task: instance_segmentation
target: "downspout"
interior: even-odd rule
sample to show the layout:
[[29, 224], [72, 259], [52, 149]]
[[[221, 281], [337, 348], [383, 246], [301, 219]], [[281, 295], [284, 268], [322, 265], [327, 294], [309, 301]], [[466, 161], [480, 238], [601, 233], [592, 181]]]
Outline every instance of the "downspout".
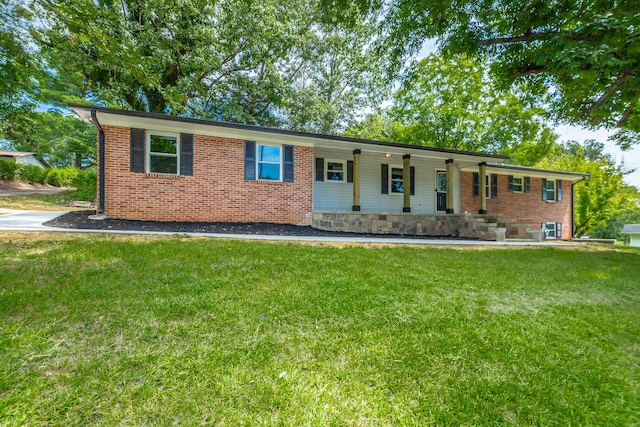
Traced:
[[91, 110], [91, 117], [94, 124], [98, 130], [99, 134], [99, 170], [98, 174], [99, 178], [99, 201], [98, 205], [97, 214], [101, 215], [104, 213], [105, 185], [105, 164], [104, 160], [105, 154], [105, 136], [104, 131], [97, 118], [96, 110]]
[[583, 177], [579, 180], [574, 182], [572, 182], [571, 189], [572, 196], [571, 201], [571, 216], [572, 234], [572, 238], [576, 237], [575, 236], [575, 211], [574, 212], [575, 206], [575, 201], [574, 186], [579, 183], [585, 180], [586, 180], [587, 176]]

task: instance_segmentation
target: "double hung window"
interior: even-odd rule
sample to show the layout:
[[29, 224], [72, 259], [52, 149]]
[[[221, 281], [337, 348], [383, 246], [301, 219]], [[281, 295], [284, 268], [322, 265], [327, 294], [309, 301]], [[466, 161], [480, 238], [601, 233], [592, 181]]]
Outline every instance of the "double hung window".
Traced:
[[280, 146], [263, 145], [257, 144], [257, 176], [259, 180], [270, 180], [279, 181], [281, 180], [282, 158], [282, 151]]
[[332, 160], [326, 160], [326, 176], [325, 181], [334, 182], [346, 182], [346, 178], [345, 174], [346, 168], [346, 161]]
[[391, 193], [395, 193], [402, 194], [404, 193], [404, 183], [403, 168], [392, 167], [391, 172], [390, 183]]
[[148, 168], [148, 173], [171, 174], [179, 174], [179, 135], [148, 133], [148, 151], [149, 155]]
[[522, 177], [514, 177], [516, 176], [512, 177], [512, 191], [515, 192], [523, 192], [524, 188], [524, 181]]

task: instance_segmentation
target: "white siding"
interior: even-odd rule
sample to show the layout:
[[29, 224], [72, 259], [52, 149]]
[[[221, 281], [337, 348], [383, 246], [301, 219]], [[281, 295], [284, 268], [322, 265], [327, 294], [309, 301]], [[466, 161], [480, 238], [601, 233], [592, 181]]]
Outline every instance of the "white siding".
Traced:
[[31, 155], [18, 156], [16, 159], [16, 163], [22, 164], [25, 165], [32, 165], [37, 166], [43, 168], [42, 164], [34, 155], [30, 154]]
[[640, 234], [630, 234], [630, 246], [636, 247], [640, 247]]
[[[394, 155], [390, 158], [385, 158], [383, 153], [368, 152], [364, 148], [361, 155], [361, 195], [360, 199], [361, 211], [366, 212], [402, 212], [403, 204], [403, 194], [381, 194], [381, 164], [389, 164], [389, 175], [392, 167], [402, 167], [402, 156]], [[436, 208], [435, 178], [436, 170], [446, 170], [446, 161], [413, 156], [411, 160], [411, 166], [415, 167], [415, 195], [411, 196], [411, 208], [413, 213], [434, 213]], [[314, 210], [326, 211], [350, 211], [353, 203], [353, 184], [316, 181], [314, 167]], [[354, 155], [349, 151], [315, 147], [315, 158], [352, 160]], [[454, 209], [456, 213], [460, 212], [460, 199], [459, 184], [460, 174], [459, 169], [454, 163]]]

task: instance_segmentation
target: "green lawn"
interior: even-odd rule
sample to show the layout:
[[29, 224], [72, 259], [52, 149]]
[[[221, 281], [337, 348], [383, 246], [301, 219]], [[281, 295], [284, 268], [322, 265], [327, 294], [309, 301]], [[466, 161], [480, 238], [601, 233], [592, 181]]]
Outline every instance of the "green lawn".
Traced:
[[619, 426], [640, 424], [640, 252], [629, 249], [476, 249], [290, 244], [179, 238], [32, 235], [0, 233], [0, 425], [351, 425], [358, 426], [401, 425], [580, 425]]

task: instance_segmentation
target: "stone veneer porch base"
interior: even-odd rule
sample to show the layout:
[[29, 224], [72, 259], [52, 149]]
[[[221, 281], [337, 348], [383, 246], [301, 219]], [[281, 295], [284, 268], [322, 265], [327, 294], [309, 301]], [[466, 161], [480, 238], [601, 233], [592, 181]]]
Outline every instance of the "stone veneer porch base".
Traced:
[[468, 213], [456, 214], [424, 214], [402, 213], [373, 213], [322, 211], [315, 211], [313, 214], [312, 227], [322, 230], [378, 234], [391, 234], [442, 237], [466, 238], [493, 241], [505, 241], [506, 228], [498, 227], [494, 224], [486, 222], [483, 217], [478, 217]]

